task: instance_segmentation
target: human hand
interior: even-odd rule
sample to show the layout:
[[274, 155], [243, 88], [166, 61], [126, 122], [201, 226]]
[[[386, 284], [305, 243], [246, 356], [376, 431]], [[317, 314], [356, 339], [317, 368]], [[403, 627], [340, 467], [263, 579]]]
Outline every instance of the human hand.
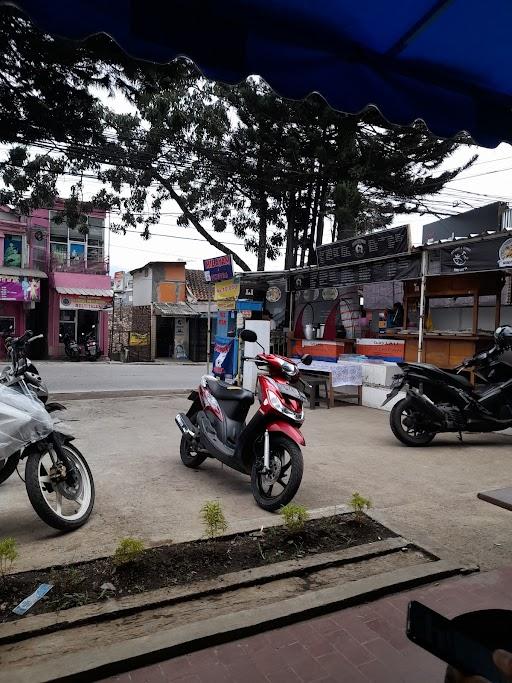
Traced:
[[[496, 650], [493, 654], [493, 659], [496, 666], [503, 675], [503, 682], [512, 683], [512, 653], [502, 650]], [[446, 673], [445, 683], [489, 683], [487, 680], [479, 676], [465, 676], [456, 670], [449, 666]]]

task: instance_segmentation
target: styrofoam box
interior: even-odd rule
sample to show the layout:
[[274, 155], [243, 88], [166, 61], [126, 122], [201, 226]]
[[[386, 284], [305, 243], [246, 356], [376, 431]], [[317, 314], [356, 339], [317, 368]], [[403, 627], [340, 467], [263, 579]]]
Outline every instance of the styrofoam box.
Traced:
[[395, 374], [400, 374], [401, 370], [396, 363], [388, 362], [382, 363], [363, 363], [363, 385], [379, 386], [384, 387], [389, 387]]
[[382, 408], [382, 404], [390, 390], [383, 387], [375, 387], [363, 386], [362, 391], [362, 405], [368, 407], [386, 410], [386, 411], [390, 411], [393, 406], [400, 400], [405, 397], [405, 393], [401, 392], [385, 406]]

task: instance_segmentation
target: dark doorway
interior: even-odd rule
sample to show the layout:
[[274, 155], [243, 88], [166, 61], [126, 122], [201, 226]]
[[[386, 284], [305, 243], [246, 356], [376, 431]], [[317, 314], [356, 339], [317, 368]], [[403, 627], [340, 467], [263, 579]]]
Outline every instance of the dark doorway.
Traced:
[[157, 357], [172, 357], [174, 353], [174, 317], [157, 316], [156, 329], [156, 353]]
[[26, 329], [33, 331], [35, 335], [43, 334], [43, 339], [37, 340], [30, 345], [30, 358], [34, 360], [39, 360], [47, 357], [48, 317], [49, 304], [48, 301], [48, 282], [44, 278], [40, 283], [40, 301], [35, 303], [35, 307], [27, 311], [26, 316]]
[[202, 362], [206, 361], [207, 337], [207, 318], [194, 317], [189, 319], [189, 358], [194, 362]]

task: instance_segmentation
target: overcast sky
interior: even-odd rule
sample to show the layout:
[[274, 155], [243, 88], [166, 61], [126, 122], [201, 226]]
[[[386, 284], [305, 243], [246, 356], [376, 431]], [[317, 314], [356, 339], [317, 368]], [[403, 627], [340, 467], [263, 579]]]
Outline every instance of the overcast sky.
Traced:
[[[502, 143], [498, 148], [463, 147], [445, 162], [443, 168], [455, 168], [462, 165], [477, 153], [478, 158], [475, 164], [446, 186], [441, 193], [428, 201], [429, 207], [443, 212], [458, 213], [499, 199], [512, 202], [512, 146]], [[177, 226], [178, 208], [172, 201], [163, 205], [161, 223], [152, 229], [152, 237], [146, 241], [133, 232], [123, 235], [110, 233], [110, 260], [112, 273], [118, 270], [129, 270], [139, 267], [152, 260], [185, 260], [189, 268], [202, 268], [202, 260], [220, 254], [191, 227], [185, 228]], [[414, 243], [419, 243], [421, 236], [421, 226], [438, 219], [436, 215], [396, 215], [392, 225], [411, 224]], [[221, 235], [216, 232], [216, 237], [221, 239], [240, 255], [252, 268], [256, 268], [256, 255], [246, 252], [241, 241], [229, 229]], [[84, 200], [99, 190], [101, 183], [95, 180], [84, 180], [85, 186]], [[118, 111], [129, 109], [122, 97], [108, 98], [108, 105]], [[67, 177], [59, 183], [60, 196], [67, 196], [71, 184], [76, 181], [72, 178]], [[283, 268], [284, 255], [275, 262], [267, 262], [266, 270]], [[329, 240], [329, 233], [327, 229], [325, 240]]]

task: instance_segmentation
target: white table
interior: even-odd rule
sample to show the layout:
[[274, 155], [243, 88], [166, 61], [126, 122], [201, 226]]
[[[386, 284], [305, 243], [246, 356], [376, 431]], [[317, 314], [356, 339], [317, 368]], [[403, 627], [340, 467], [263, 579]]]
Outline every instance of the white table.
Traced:
[[351, 394], [343, 394], [343, 400], [346, 398], [356, 398], [359, 406], [362, 402], [363, 367], [361, 363], [355, 363], [347, 361], [336, 363], [332, 363], [324, 361], [313, 361], [310, 366], [306, 366], [301, 363], [298, 364], [302, 374], [307, 376], [308, 374], [321, 375], [325, 375], [327, 379], [327, 384], [330, 408], [334, 406], [336, 397], [335, 396], [334, 388], [342, 386], [355, 386], [357, 389], [357, 393]]

